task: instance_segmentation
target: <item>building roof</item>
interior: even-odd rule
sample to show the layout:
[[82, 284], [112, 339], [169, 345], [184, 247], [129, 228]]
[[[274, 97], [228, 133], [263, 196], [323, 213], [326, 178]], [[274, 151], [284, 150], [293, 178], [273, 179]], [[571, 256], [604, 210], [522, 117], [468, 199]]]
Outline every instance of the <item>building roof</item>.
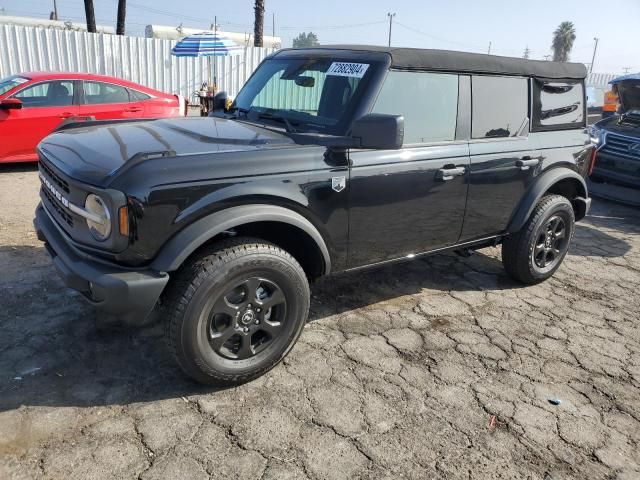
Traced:
[[418, 70], [441, 71], [507, 75], [530, 76], [555, 79], [584, 79], [587, 74], [586, 67], [580, 63], [542, 61], [482, 54], [453, 51], [428, 49], [386, 47], [362, 45], [330, 45], [314, 47], [308, 50], [344, 50], [364, 52], [381, 52], [390, 55], [392, 68], [407, 70]]

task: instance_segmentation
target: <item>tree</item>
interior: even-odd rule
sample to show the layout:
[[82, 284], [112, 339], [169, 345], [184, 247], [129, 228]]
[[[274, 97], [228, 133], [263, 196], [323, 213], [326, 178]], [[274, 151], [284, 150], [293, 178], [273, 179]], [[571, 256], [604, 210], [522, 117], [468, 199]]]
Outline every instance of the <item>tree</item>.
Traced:
[[263, 47], [264, 16], [265, 8], [265, 0], [255, 0], [255, 4], [254, 9], [255, 13], [254, 32], [254, 47]]
[[317, 35], [312, 32], [307, 33], [303, 32], [293, 39], [293, 47], [298, 48], [311, 47], [319, 45], [319, 41]]
[[126, 0], [118, 0], [118, 2], [116, 32], [117, 35], [125, 35], [125, 29], [126, 7]]
[[96, 33], [96, 27], [95, 14], [94, 9], [93, 0], [84, 0], [86, 20], [87, 24], [87, 28], [88, 32]]
[[552, 45], [553, 55], [553, 61], [565, 62], [569, 60], [569, 56], [576, 38], [575, 28], [573, 23], [568, 21], [563, 21], [554, 32]]

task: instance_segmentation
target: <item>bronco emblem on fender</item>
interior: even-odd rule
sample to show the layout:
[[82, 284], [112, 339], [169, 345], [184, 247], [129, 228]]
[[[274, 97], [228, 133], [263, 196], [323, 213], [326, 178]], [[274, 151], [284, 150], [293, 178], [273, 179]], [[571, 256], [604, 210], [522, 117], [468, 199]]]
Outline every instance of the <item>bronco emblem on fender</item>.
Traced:
[[343, 175], [339, 177], [332, 177], [332, 189], [337, 192], [339, 192], [345, 189], [346, 185], [346, 179]]

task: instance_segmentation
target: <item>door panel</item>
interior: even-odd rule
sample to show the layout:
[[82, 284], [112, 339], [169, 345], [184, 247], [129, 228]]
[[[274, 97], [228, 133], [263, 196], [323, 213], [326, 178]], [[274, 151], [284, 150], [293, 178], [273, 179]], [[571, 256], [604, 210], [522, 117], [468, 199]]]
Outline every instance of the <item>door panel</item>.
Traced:
[[539, 148], [534, 138], [529, 135], [530, 116], [529, 111], [529, 82], [526, 78], [474, 75], [471, 77], [472, 109], [470, 151], [470, 169], [468, 197], [461, 242], [497, 235], [505, 229], [512, 214], [539, 169]]
[[470, 142], [470, 170], [468, 199], [462, 235], [460, 241], [466, 241], [501, 233], [505, 229], [512, 214], [535, 177], [539, 170], [540, 153], [533, 137], [523, 137]]
[[445, 144], [444, 145], [408, 148], [396, 151], [355, 151], [350, 154], [351, 168], [349, 186], [350, 215], [349, 264], [351, 268], [401, 257], [414, 253], [419, 253], [455, 244], [459, 238], [465, 209], [469, 160], [467, 142]]
[[15, 94], [12, 98], [19, 98], [23, 103], [23, 109], [0, 111], [0, 159], [7, 161], [12, 160], [18, 161], [37, 160], [36, 147], [39, 142], [65, 121], [79, 114], [79, 107], [73, 104], [74, 90], [74, 85], [72, 81], [51, 81], [28, 86]]

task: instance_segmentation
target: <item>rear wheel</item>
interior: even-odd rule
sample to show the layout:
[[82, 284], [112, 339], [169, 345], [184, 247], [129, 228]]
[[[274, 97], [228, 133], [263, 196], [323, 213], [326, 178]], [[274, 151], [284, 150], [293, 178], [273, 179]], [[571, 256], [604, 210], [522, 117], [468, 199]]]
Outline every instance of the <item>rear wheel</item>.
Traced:
[[552, 276], [560, 266], [568, 250], [575, 226], [575, 217], [572, 205], [565, 197], [557, 195], [549, 195], [542, 198], [533, 211], [529, 219], [520, 231], [505, 238], [502, 247], [502, 259], [506, 272], [514, 279], [527, 284], [534, 284], [543, 281]]
[[291, 349], [300, 335], [307, 319], [310, 297], [308, 281], [303, 270], [293, 257], [275, 245], [246, 238], [237, 238], [220, 243], [183, 267], [170, 286], [167, 298], [166, 340], [177, 361], [185, 372], [199, 382], [210, 384], [239, 384], [260, 376], [275, 366]]

